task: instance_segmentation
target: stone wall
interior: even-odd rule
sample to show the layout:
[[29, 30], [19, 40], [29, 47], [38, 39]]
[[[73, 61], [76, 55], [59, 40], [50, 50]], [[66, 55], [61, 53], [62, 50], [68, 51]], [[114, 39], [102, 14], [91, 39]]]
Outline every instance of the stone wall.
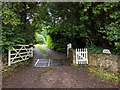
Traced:
[[[107, 54], [103, 53], [96, 53], [92, 51], [89, 50], [88, 53], [88, 59], [89, 65], [98, 66], [104, 69], [106, 68], [106, 69], [114, 71], [118, 71], [119, 68], [120, 70], [120, 55]], [[75, 50], [71, 48], [70, 50], [69, 48], [68, 60], [69, 58], [70, 62], [72, 62], [74, 65], [76, 60], [76, 55]]]
[[107, 54], [103, 53], [96, 53], [92, 51], [88, 51], [88, 57], [89, 65], [99, 66], [105, 69], [105, 68], [109, 70], [116, 71], [118, 71], [119, 67], [120, 59], [120, 55]]

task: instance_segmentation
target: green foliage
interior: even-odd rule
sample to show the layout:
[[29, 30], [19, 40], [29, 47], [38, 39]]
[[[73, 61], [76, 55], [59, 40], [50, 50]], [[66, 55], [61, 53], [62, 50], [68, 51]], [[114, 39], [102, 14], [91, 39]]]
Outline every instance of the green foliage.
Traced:
[[[117, 53], [119, 50], [120, 45], [119, 41], [120, 43], [119, 22], [120, 21], [119, 12], [120, 11], [118, 8], [120, 5], [120, 3], [116, 2], [115, 3], [111, 2], [101, 2], [103, 3], [91, 2], [87, 3], [85, 2], [75, 3], [77, 2], [70, 3], [67, 2], [63, 3], [47, 3], [43, 5], [40, 10], [45, 12], [40, 15], [41, 18], [44, 23], [44, 25], [49, 26], [49, 28], [47, 28], [48, 34], [51, 38], [50, 41], [52, 42], [47, 46], [49, 46], [56, 50], [65, 51], [66, 46], [68, 43], [72, 43], [73, 47], [73, 48], [80, 47], [92, 47], [96, 48], [93, 50], [100, 51], [95, 47], [108, 48], [113, 48]], [[43, 19], [43, 15], [45, 16]]]
[[[73, 48], [82, 47], [80, 48], [87, 47], [93, 47], [93, 51], [99, 49], [95, 47], [109, 48], [115, 52], [119, 52], [120, 48], [120, 19], [120, 8], [119, 10], [120, 3], [116, 2], [77, 2], [51, 3], [47, 3], [43, 2], [38, 5], [38, 3], [34, 2], [18, 2], [14, 3], [10, 2], [5, 2], [7, 3], [2, 3], [4, 4], [2, 10], [3, 11], [2, 16], [3, 21], [2, 24], [3, 26], [2, 39], [4, 47], [9, 48], [6, 45], [27, 44], [32, 43], [36, 40], [36, 42], [45, 43], [41, 41], [45, 41], [43, 39], [40, 41], [41, 37], [47, 39], [47, 44], [49, 48], [57, 50], [64, 52], [66, 51], [66, 46], [68, 43], [72, 43], [73, 47]], [[37, 32], [43, 36], [38, 35], [35, 39], [35, 32]], [[29, 22], [31, 18], [32, 22]]]
[[113, 21], [109, 23], [105, 26], [105, 30], [103, 32], [103, 30], [100, 32], [105, 33], [106, 33], [107, 37], [104, 37], [108, 40], [109, 40], [110, 45], [112, 41], [113, 44], [115, 46], [113, 47], [117, 47], [115, 48], [120, 50], [120, 26], [119, 22], [120, 24], [120, 19], [118, 18], [120, 18], [119, 14], [120, 16], [120, 11], [114, 11], [116, 12], [112, 12], [110, 15], [110, 19]]
[[102, 53], [102, 52], [104, 48], [102, 47], [87, 47], [88, 49], [98, 53]]
[[45, 39], [46, 41], [47, 35], [47, 31], [45, 29], [40, 33]]
[[35, 44], [45, 44], [46, 43], [45, 38], [41, 35], [37, 33], [36, 32]]
[[55, 47], [52, 41], [52, 39], [48, 34], [47, 39], [47, 47], [51, 49], [55, 49], [53, 48]]
[[5, 3], [5, 4], [2, 9], [3, 13], [2, 14], [2, 21], [4, 25], [6, 25], [10, 24], [16, 26], [19, 24], [20, 24], [20, 20], [15, 12], [9, 8], [12, 8], [12, 4], [10, 3]]
[[[0, 37], [2, 40], [2, 41], [1, 45], [3, 46], [3, 50], [2, 50], [4, 55], [8, 55], [6, 54], [5, 54], [9, 48], [9, 46], [13, 46], [19, 44], [28, 44], [33, 43], [35, 36], [35, 31], [36, 29], [34, 23], [30, 23], [28, 19], [27, 20], [28, 15], [30, 19], [34, 17], [33, 15], [32, 17], [32, 15], [34, 11], [35, 6], [36, 8], [36, 3], [19, 2], [4, 2], [2, 8], [2, 17], [1, 15], [2, 19], [2, 36], [0, 36]], [[28, 14], [29, 12], [29, 16]]]

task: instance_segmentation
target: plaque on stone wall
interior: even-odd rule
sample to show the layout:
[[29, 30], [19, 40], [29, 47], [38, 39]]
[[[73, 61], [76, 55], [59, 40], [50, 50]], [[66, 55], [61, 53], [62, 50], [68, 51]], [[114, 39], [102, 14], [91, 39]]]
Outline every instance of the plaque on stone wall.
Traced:
[[111, 54], [111, 53], [109, 49], [104, 49], [102, 53], [104, 53]]

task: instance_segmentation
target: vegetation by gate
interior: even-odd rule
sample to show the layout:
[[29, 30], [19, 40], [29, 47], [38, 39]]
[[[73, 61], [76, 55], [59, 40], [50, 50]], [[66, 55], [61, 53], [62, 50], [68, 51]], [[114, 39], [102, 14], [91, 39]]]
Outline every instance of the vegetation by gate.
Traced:
[[28, 59], [31, 57], [33, 57], [33, 47], [29, 45], [19, 45], [12, 47], [12, 49], [8, 51], [8, 66], [10, 66], [12, 64], [16, 63], [27, 60]]

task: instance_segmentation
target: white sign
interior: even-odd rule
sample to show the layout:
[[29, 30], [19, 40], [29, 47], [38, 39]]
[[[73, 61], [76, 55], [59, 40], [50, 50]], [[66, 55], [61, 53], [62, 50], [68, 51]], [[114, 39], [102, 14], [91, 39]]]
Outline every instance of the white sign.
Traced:
[[108, 49], [104, 49], [102, 53], [106, 53], [111, 54], [110, 50]]

